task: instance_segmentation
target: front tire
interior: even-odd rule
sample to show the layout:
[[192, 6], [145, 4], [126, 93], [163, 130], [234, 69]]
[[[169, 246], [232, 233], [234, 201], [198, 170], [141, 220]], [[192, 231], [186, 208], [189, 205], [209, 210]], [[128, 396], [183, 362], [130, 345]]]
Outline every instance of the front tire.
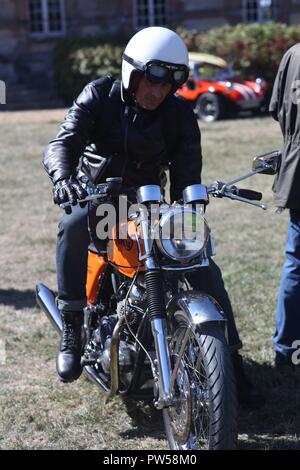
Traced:
[[213, 93], [204, 93], [198, 97], [195, 107], [195, 112], [198, 118], [199, 119], [207, 123], [213, 122], [223, 118], [226, 116], [226, 104], [223, 97]]
[[[229, 351], [222, 327], [217, 322], [208, 322], [194, 327], [190, 330], [190, 335], [178, 370], [173, 392], [175, 399], [175, 405], [163, 410], [164, 425], [170, 449], [175, 450], [198, 450], [202, 449], [217, 450], [235, 449], [237, 444], [237, 426], [236, 422], [237, 408], [236, 391], [233, 370]], [[189, 323], [187, 316], [184, 311], [176, 311], [173, 317], [173, 323], [172, 340], [170, 344], [171, 359], [174, 366], [179, 353], [183, 338]]]

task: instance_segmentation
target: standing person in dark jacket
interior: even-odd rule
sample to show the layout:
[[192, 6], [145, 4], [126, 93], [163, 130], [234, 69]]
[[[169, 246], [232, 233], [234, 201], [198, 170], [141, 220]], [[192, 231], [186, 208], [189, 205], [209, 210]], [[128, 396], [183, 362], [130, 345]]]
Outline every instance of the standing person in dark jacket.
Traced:
[[[58, 305], [62, 313], [63, 331], [57, 359], [58, 374], [63, 381], [77, 380], [81, 372], [80, 360], [81, 350], [80, 333], [83, 320], [82, 311], [86, 304], [86, 281], [88, 248], [90, 237], [89, 230], [93, 231], [96, 225], [95, 205], [89, 204], [85, 207], [76, 206], [76, 200], [84, 198], [86, 189], [92, 184], [96, 184], [110, 176], [122, 176], [124, 191], [147, 184], [160, 184], [163, 168], [169, 167], [171, 200], [181, 199], [184, 187], [200, 182], [202, 162], [200, 132], [196, 118], [189, 104], [174, 94], [178, 88], [188, 78], [188, 53], [185, 45], [179, 36], [168, 28], [151, 27], [138, 32], [129, 42], [124, 52], [122, 66], [122, 81], [115, 81], [109, 77], [101, 78], [87, 85], [69, 110], [57, 136], [47, 147], [44, 158], [45, 168], [53, 183], [54, 202], [58, 204], [69, 201], [73, 204], [72, 212], [64, 216], [59, 225], [57, 249]], [[228, 317], [229, 343], [236, 372], [239, 399], [247, 405], [260, 405], [262, 400], [244, 374], [241, 357], [238, 353], [241, 344], [236, 327], [230, 302], [218, 267], [211, 261], [211, 266], [190, 277], [191, 287], [204, 289], [219, 301]]]
[[288, 228], [288, 234], [285, 253], [286, 257], [282, 272], [276, 312], [276, 329], [273, 340], [276, 353], [275, 366], [293, 366], [291, 358], [294, 350], [293, 342], [300, 339], [300, 42], [287, 51], [282, 60], [277, 74], [270, 104], [270, 111], [275, 119], [279, 121], [284, 141], [281, 166], [273, 186], [275, 205], [281, 209], [288, 208], [290, 213]]

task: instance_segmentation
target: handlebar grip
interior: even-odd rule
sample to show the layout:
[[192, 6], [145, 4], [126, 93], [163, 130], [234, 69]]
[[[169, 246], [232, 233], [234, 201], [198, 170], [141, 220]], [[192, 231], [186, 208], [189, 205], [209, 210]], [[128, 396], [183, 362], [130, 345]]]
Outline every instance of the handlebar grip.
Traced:
[[236, 194], [239, 196], [250, 200], [261, 201], [261, 200], [263, 196], [261, 192], [257, 192], [252, 190], [246, 189], [237, 189]]

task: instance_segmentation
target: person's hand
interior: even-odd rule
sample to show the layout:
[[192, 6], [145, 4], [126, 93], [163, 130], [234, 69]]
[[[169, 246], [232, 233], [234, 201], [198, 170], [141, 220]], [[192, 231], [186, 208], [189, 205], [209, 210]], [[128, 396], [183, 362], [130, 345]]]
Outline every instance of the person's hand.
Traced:
[[[67, 213], [71, 213], [71, 205], [76, 205], [77, 201], [85, 198], [88, 194], [75, 177], [71, 176], [70, 178], [63, 179], [56, 182], [53, 187], [53, 199], [54, 203], [59, 205], [65, 203], [70, 203], [70, 206], [65, 208]], [[80, 206], [83, 207], [87, 204], [85, 203], [81, 203]]]

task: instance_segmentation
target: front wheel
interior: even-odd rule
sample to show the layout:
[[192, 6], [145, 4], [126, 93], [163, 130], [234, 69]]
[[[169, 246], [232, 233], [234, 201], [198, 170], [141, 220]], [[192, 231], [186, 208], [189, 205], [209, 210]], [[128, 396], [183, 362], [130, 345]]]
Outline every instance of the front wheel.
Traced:
[[[164, 425], [170, 449], [175, 450], [198, 450], [202, 449], [217, 450], [235, 449], [237, 442], [237, 428], [236, 421], [237, 407], [235, 383], [230, 355], [222, 328], [218, 323], [210, 322], [195, 326], [190, 329], [189, 335], [177, 373], [173, 390], [174, 404], [170, 407], [163, 410]], [[170, 349], [171, 360], [173, 368], [180, 351], [189, 323], [187, 316], [184, 311], [178, 311], [173, 315]]]
[[226, 104], [223, 97], [213, 93], [206, 93], [199, 96], [196, 102], [195, 108], [195, 112], [200, 120], [205, 122], [210, 123], [225, 117], [227, 113], [226, 112]]

